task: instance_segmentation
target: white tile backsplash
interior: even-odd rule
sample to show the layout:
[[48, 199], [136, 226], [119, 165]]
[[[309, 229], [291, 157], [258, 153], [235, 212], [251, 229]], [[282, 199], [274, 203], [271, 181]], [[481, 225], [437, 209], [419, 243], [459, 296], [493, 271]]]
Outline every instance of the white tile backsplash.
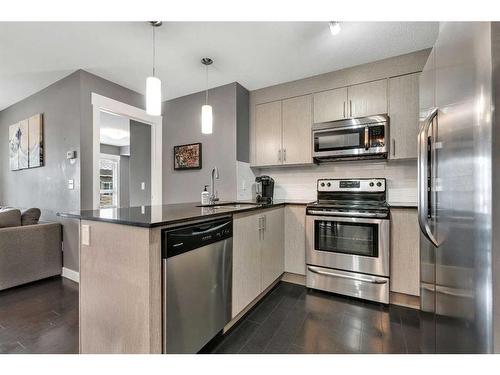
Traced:
[[388, 200], [403, 204], [414, 205], [416, 201], [417, 181], [417, 164], [416, 160], [391, 162], [381, 161], [360, 161], [340, 162], [309, 166], [252, 169], [255, 175], [270, 175], [275, 181], [275, 190], [274, 195], [276, 199], [303, 199], [312, 200], [316, 199], [316, 181], [321, 178], [387, 178]]

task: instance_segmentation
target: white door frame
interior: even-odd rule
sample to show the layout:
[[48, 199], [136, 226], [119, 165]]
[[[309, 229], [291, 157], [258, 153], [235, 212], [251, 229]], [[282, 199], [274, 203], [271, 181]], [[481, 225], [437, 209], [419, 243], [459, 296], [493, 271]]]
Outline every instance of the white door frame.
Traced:
[[106, 111], [132, 119], [146, 124], [151, 125], [151, 205], [162, 205], [162, 116], [151, 116], [147, 114], [145, 110], [108, 98], [92, 92], [91, 97], [91, 102], [93, 109], [93, 202], [93, 209], [99, 209], [99, 165], [100, 143], [100, 111]]

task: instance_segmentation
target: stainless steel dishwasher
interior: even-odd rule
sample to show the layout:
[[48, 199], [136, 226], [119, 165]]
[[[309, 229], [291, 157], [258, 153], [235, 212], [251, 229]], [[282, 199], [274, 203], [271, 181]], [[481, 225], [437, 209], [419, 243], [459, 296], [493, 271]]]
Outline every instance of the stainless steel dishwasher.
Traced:
[[196, 353], [216, 335], [231, 320], [232, 296], [232, 217], [226, 217], [214, 220], [189, 224], [171, 229], [167, 228], [162, 231], [163, 303], [163, 353]]

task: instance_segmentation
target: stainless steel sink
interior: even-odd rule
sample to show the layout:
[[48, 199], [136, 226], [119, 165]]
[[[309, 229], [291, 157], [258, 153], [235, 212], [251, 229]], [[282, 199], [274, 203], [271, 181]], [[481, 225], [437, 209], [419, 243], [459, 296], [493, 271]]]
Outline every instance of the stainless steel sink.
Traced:
[[217, 203], [206, 205], [199, 205], [195, 207], [201, 207], [217, 209], [236, 209], [249, 207], [261, 205], [259, 203], [243, 202], [226, 202], [222, 203]]

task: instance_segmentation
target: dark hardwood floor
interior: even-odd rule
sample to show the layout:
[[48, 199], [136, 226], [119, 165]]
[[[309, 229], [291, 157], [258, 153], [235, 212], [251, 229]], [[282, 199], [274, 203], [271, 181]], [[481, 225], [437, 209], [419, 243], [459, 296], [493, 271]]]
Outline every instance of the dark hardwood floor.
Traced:
[[0, 353], [78, 353], [78, 284], [65, 278], [55, 277], [9, 289], [4, 291], [0, 291]]
[[395, 306], [387, 306], [358, 300], [332, 294], [314, 291], [298, 285], [282, 282], [269, 294], [230, 332], [209, 345], [206, 352], [215, 353], [364, 353], [421, 353], [419, 335], [421, 317], [418, 310]]
[[[420, 311], [394, 306], [385, 306], [312, 290], [293, 284], [281, 282], [226, 335], [215, 339], [203, 352], [207, 353], [420, 353], [419, 334], [421, 320]], [[63, 278], [56, 277], [0, 292], [0, 353], [78, 353], [78, 284]]]

